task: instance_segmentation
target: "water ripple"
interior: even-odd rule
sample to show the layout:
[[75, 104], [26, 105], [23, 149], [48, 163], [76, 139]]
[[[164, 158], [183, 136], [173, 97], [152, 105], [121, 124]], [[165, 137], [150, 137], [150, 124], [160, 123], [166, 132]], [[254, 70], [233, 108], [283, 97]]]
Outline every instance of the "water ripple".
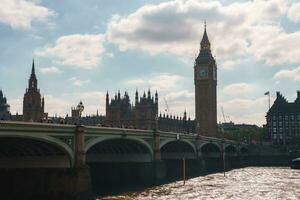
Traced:
[[227, 172], [225, 179], [222, 173], [218, 173], [187, 180], [185, 185], [180, 181], [151, 188], [138, 192], [133, 192], [116, 196], [111, 196], [99, 198], [98, 200], [179, 200], [226, 200], [224, 199], [241, 200], [251, 199], [260, 200], [300, 200], [300, 170], [293, 170], [288, 168], [268, 167], [247, 167], [249, 168], [238, 169]]

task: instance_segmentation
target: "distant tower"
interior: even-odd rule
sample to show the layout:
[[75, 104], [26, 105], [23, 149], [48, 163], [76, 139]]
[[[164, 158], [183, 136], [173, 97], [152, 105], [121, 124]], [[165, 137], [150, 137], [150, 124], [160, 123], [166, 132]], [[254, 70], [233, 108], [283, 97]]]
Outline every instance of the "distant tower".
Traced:
[[203, 37], [201, 41], [201, 47], [200, 52], [198, 56], [195, 61], [194, 70], [195, 95], [195, 104], [196, 124], [201, 135], [212, 136], [216, 136], [217, 130], [217, 71], [217, 67], [216, 62], [211, 52], [210, 43], [207, 35], [206, 28], [206, 24], [205, 24]]
[[6, 120], [10, 119], [10, 107], [7, 103], [7, 101], [6, 96], [5, 98], [1, 89], [0, 90], [0, 120]]
[[135, 104], [136, 106], [139, 102], [139, 99], [138, 90], [136, 88], [135, 99]]
[[44, 112], [44, 98], [41, 98], [40, 90], [38, 89], [38, 85], [36, 76], [35, 71], [34, 60], [32, 64], [32, 69], [28, 84], [28, 87], [24, 95], [23, 102], [23, 120], [26, 121], [40, 122], [44, 120], [46, 116]]
[[107, 90], [106, 97], [106, 106], [110, 105], [109, 104], [109, 95]]

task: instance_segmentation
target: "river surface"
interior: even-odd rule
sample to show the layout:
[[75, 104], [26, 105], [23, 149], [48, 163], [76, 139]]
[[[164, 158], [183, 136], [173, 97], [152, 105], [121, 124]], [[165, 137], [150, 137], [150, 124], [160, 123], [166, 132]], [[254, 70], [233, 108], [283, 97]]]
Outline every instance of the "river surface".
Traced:
[[179, 181], [172, 183], [150, 188], [140, 191], [132, 192], [114, 196], [109, 196], [98, 198], [98, 200], [194, 200], [198, 199], [205, 200], [221, 200], [225, 199], [242, 200], [300, 200], [300, 170], [293, 170], [289, 168], [269, 167], [246, 167], [248, 168], [237, 169], [227, 172], [225, 178], [222, 173], [217, 173], [190, 179], [186, 181], [185, 185], [183, 185], [183, 181]]

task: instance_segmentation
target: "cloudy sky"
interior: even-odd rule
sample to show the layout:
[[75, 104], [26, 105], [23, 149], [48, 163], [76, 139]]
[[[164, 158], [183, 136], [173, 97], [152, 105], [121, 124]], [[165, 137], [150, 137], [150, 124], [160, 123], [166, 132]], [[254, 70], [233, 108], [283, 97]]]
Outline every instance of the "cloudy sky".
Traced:
[[160, 99], [159, 109], [163, 113], [167, 103], [171, 114], [182, 115], [185, 108], [191, 117], [194, 117], [194, 95], [193, 66], [194, 60], [199, 51], [199, 45], [203, 32], [203, 21], [207, 20], [207, 29], [213, 52], [218, 64], [218, 116], [221, 121], [221, 107], [224, 108], [226, 119], [239, 123], [254, 123], [260, 125], [264, 123], [268, 103], [264, 92], [270, 91], [273, 99], [276, 91], [281, 91], [289, 101], [294, 101], [300, 80], [300, 2], [291, 0], [271, 0], [237, 1], [229, 0], [213, 1], [191, 0], [150, 1], [144, 0], [63, 0], [0, 0], [0, 85], [11, 106], [12, 113], [22, 112], [22, 100], [29, 76], [32, 59], [35, 60], [40, 89], [46, 100], [46, 111], [52, 116], [56, 114], [63, 116], [70, 112], [70, 108], [82, 100], [85, 105], [85, 114], [95, 114], [97, 109], [105, 115], [105, 94], [107, 90], [113, 95], [119, 89], [123, 94], [126, 89], [132, 97], [136, 88], [141, 92], [148, 89], [158, 90]]

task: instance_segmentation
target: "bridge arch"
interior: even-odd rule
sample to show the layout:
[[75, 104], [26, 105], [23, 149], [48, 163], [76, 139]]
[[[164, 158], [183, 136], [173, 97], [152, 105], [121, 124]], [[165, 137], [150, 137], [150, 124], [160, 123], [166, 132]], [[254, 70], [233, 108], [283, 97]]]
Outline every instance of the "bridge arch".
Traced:
[[150, 145], [145, 141], [141, 139], [132, 137], [121, 137], [112, 136], [110, 137], [101, 137], [94, 139], [86, 144], [85, 149], [87, 158], [87, 162], [149, 162], [153, 160], [153, 151]]
[[187, 140], [182, 140], [170, 139], [162, 142], [160, 145], [161, 158], [163, 159], [167, 159], [176, 160], [184, 158], [187, 159], [195, 159], [197, 156], [197, 151], [195, 146], [194, 145], [194, 144]]
[[246, 147], [240, 147], [239, 152], [242, 154], [248, 154], [248, 148]]
[[212, 142], [206, 142], [208, 143], [203, 143], [200, 147], [202, 157], [205, 163], [205, 167], [208, 171], [212, 170], [212, 171], [221, 169], [222, 165], [222, 156], [221, 158], [222, 153], [222, 149], [220, 145], [216, 143]]
[[171, 139], [167, 139], [169, 140], [165, 140], [160, 143], [160, 151], [165, 145], [176, 142], [181, 142], [187, 145], [191, 148], [192, 148], [195, 153], [197, 152], [195, 145], [191, 142], [187, 140], [183, 139], [181, 140]]
[[[3, 133], [0, 134], [0, 156], [22, 156], [25, 158], [36, 156], [40, 156], [41, 158], [49, 156], [66, 156], [68, 163], [60, 164], [54, 160], [48, 162], [51, 166], [51, 162], [60, 166], [57, 167], [73, 167], [74, 163], [74, 153], [70, 146], [69, 146], [60, 140], [50, 136], [41, 135], [29, 133], [26, 133], [26, 135], [15, 133], [7, 133], [9, 134]], [[40, 167], [37, 163], [35, 167]]]
[[206, 142], [208, 143], [203, 143], [200, 145], [200, 149], [202, 154], [208, 152], [220, 152], [220, 153], [222, 152], [222, 148], [218, 143], [212, 142]]
[[226, 144], [225, 151], [227, 153], [237, 153], [237, 149], [234, 145], [230, 144], [228, 144], [227, 146]]

